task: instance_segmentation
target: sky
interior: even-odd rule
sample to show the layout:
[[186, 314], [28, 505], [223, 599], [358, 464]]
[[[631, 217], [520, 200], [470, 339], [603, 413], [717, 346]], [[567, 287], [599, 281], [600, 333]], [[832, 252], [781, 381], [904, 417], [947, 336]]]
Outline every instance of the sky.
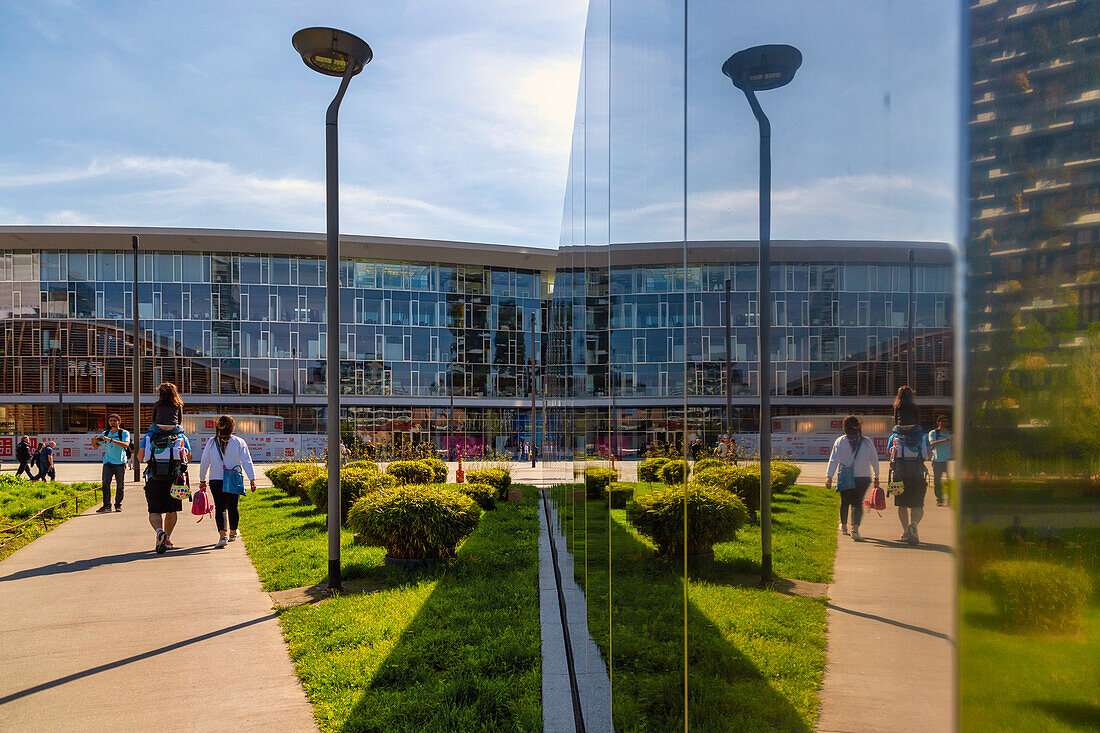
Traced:
[[[578, 95], [608, 71], [590, 60], [586, 86], [579, 86], [587, 0], [378, 0], [374, 2], [124, 2], [64, 0], [0, 1], [0, 225], [118, 225], [316, 231], [324, 230], [324, 111], [339, 81], [308, 70], [289, 44], [294, 30], [315, 24], [339, 27], [362, 36], [374, 48], [374, 60], [351, 84], [340, 114], [341, 231], [346, 234], [430, 238], [551, 247], [559, 243]], [[773, 238], [952, 239], [956, 144], [953, 112], [956, 21], [948, 0], [915, 3], [879, 0], [775, 0], [766, 4], [716, 0], [692, 0], [689, 235], [696, 238], [755, 237], [755, 127], [745, 102], [712, 67], [735, 49], [761, 42], [795, 42], [807, 57], [796, 84], [766, 94], [776, 137]], [[674, 74], [678, 40], [675, 0], [614, 0], [612, 223], [614, 241], [672, 238], [681, 228], [680, 99]], [[599, 143], [600, 121], [591, 104], [585, 122], [590, 150]], [[593, 155], [585, 172], [590, 189], [608, 176]]]

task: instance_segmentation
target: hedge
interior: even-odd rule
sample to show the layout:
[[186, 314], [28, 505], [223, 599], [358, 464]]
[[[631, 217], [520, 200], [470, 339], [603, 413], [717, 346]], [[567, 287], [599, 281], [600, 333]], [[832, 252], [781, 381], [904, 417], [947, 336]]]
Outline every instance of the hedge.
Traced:
[[638, 467], [638, 477], [640, 481], [653, 482], [657, 482], [661, 480], [660, 475], [660, 469], [670, 460], [665, 457], [655, 457], [644, 460]]
[[465, 472], [465, 482], [485, 484], [493, 487], [496, 491], [498, 500], [506, 500], [507, 496], [507, 490], [511, 483], [511, 478], [510, 473], [507, 469], [501, 468], [485, 468]]
[[405, 485], [376, 491], [365, 495], [352, 506], [348, 516], [348, 526], [363, 537], [367, 544], [385, 547], [390, 558], [421, 559], [453, 557], [459, 544], [474, 531], [480, 519], [481, 511], [473, 499], [448, 487], [417, 485]]
[[609, 508], [616, 509], [620, 509], [625, 508], [628, 502], [633, 498], [634, 490], [634, 486], [629, 483], [612, 482], [605, 490], [605, 499], [607, 500]]
[[345, 470], [352, 469], [361, 469], [376, 473], [381, 473], [381, 471], [375, 462], [368, 460], [357, 460], [346, 463], [342, 468]]
[[[741, 500], [728, 492], [692, 482], [687, 485], [687, 520], [688, 528], [687, 555], [697, 555], [711, 552], [714, 544], [736, 539], [736, 532], [748, 519], [748, 513]], [[665, 556], [680, 555], [684, 545], [683, 534], [685, 491], [680, 487], [670, 487], [648, 493], [628, 503], [626, 510], [629, 519], [638, 531], [652, 540], [658, 549], [658, 553]]]
[[483, 510], [491, 510], [495, 509], [497, 490], [493, 487], [486, 484], [472, 483], [464, 483], [462, 484], [449, 484], [448, 487], [473, 499]]
[[1041, 561], [1003, 560], [987, 564], [983, 572], [983, 579], [995, 601], [1005, 626], [1021, 627], [1032, 630], [1076, 633], [1080, 628], [1083, 610], [1092, 592], [1092, 583], [1088, 574], [1078, 569]]
[[771, 465], [772, 471], [772, 491], [780, 493], [789, 489], [795, 484], [801, 472], [801, 468], [794, 464], [788, 461], [772, 461]]
[[312, 464], [301, 464], [295, 470], [288, 472], [284, 480], [285, 484], [284, 490], [291, 495], [303, 499], [309, 499], [308, 488], [310, 483], [318, 476], [325, 476], [327, 471], [325, 466]]
[[[380, 489], [393, 487], [397, 482], [392, 476], [370, 471], [361, 467], [346, 468], [340, 472], [341, 520], [345, 519], [351, 506], [363, 495]], [[313, 479], [307, 488], [308, 497], [320, 511], [327, 512], [328, 492], [327, 472]]]
[[697, 474], [702, 471], [712, 467], [719, 467], [727, 465], [726, 463], [718, 459], [709, 457], [695, 461], [693, 468], [693, 472]]
[[584, 475], [586, 490], [586, 495], [588, 499], [597, 499], [604, 498], [607, 488], [613, 482], [618, 480], [619, 476], [619, 472], [611, 468], [599, 466], [590, 466], [584, 469]]
[[690, 470], [685, 460], [669, 460], [660, 469], [659, 475], [662, 482], [670, 486], [682, 484], [686, 475], [690, 475]]
[[395, 478], [399, 484], [428, 484], [433, 483], [433, 468], [424, 461], [394, 461], [387, 465], [385, 473]]

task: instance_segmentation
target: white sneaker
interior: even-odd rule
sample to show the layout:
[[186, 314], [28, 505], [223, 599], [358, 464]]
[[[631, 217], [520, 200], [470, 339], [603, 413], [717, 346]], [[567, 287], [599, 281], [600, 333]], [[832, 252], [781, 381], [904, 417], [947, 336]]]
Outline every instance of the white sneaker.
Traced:
[[853, 527], [850, 533], [851, 537], [853, 541], [861, 541], [862, 538], [859, 532], [858, 527]]
[[218, 541], [215, 546], [216, 549], [220, 549], [226, 547], [228, 543], [227, 537], [220, 537]]
[[849, 533], [847, 526], [843, 523], [839, 523], [838, 525], [838, 529], [842, 534], [846, 535], [850, 534]]
[[237, 540], [240, 536], [239, 532], [235, 534], [230, 534], [227, 539], [231, 542]]
[[911, 523], [909, 526], [908, 535], [908, 543], [911, 545], [915, 545], [919, 544], [919, 537], [916, 524]]

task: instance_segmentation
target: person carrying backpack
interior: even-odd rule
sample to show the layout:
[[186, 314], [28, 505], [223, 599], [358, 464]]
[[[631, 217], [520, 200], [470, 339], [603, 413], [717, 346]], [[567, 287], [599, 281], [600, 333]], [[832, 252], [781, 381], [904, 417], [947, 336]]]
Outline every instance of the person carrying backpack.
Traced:
[[161, 554], [174, 547], [171, 541], [171, 535], [177, 520], [177, 515], [182, 509], [182, 500], [173, 494], [173, 486], [186, 475], [191, 452], [186, 436], [181, 433], [175, 434], [164, 433], [154, 436], [145, 434], [137, 452], [137, 460], [146, 463], [144, 475], [146, 480], [145, 491], [150, 524], [156, 533], [155, 553]]
[[116, 414], [110, 414], [108, 418], [109, 429], [100, 435], [94, 436], [92, 440], [93, 447], [98, 448], [102, 445], [104, 449], [102, 472], [102, 488], [103, 504], [95, 513], [111, 513], [111, 483], [113, 479], [116, 484], [114, 503], [114, 511], [121, 512], [124, 495], [126, 465], [129, 457], [130, 433], [120, 428], [121, 418]]
[[930, 458], [930, 448], [927, 436], [919, 423], [919, 413], [915, 404], [912, 391], [907, 385], [899, 388], [894, 407], [895, 428], [887, 443], [892, 476], [903, 484], [903, 491], [895, 496], [895, 502], [902, 527], [902, 534], [897, 540], [912, 545], [919, 544], [918, 526], [923, 516], [924, 500], [927, 488], [927, 470], [924, 462]]
[[51, 440], [44, 443], [39, 449], [36, 455], [36, 461], [39, 468], [39, 473], [35, 478], [35, 480], [47, 481], [47, 476], [50, 481], [56, 480], [56, 476], [53, 456], [54, 454], [55, 441]]
[[[862, 423], [858, 417], [850, 414], [843, 422], [844, 434], [837, 438], [832, 447], [827, 468], [826, 489], [832, 489], [834, 473], [837, 477], [836, 487], [841, 499], [839, 530], [856, 541], [862, 540], [859, 530], [863, 511], [863, 497], [873, 481], [876, 488], [879, 484], [877, 451], [872, 440], [862, 434]], [[851, 514], [851, 523], [849, 528], [849, 510]]]
[[15, 475], [17, 477], [26, 472], [27, 479], [34, 480], [35, 477], [30, 468], [34, 461], [34, 452], [32, 449], [27, 435], [23, 435], [16, 447], [15, 453], [19, 466]]
[[943, 479], [948, 469], [948, 462], [951, 458], [950, 451], [951, 433], [948, 427], [949, 422], [947, 415], [939, 415], [937, 419], [937, 427], [928, 433], [928, 439], [932, 452], [933, 486], [938, 506], [945, 506], [947, 502], [943, 490]]

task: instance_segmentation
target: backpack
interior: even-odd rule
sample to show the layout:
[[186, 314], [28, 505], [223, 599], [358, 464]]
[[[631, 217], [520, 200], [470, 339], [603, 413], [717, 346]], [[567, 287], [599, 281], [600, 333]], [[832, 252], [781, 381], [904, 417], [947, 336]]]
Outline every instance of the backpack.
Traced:
[[924, 446], [925, 434], [922, 427], [918, 425], [906, 428], [896, 426], [887, 444], [894, 447], [896, 451], [895, 460], [923, 460], [922, 451]]
[[880, 512], [886, 508], [886, 499], [884, 490], [879, 486], [873, 487], [869, 496], [863, 501], [866, 507]]
[[206, 489], [204, 488], [192, 496], [191, 514], [200, 517], [196, 522], [201, 522], [204, 517], [213, 513], [214, 508], [210, 497]]
[[183, 463], [175, 454], [174, 447], [178, 436], [170, 434], [149, 435], [150, 444], [152, 449], [147, 459], [145, 473], [146, 479], [153, 480], [175, 482], [184, 472]]

